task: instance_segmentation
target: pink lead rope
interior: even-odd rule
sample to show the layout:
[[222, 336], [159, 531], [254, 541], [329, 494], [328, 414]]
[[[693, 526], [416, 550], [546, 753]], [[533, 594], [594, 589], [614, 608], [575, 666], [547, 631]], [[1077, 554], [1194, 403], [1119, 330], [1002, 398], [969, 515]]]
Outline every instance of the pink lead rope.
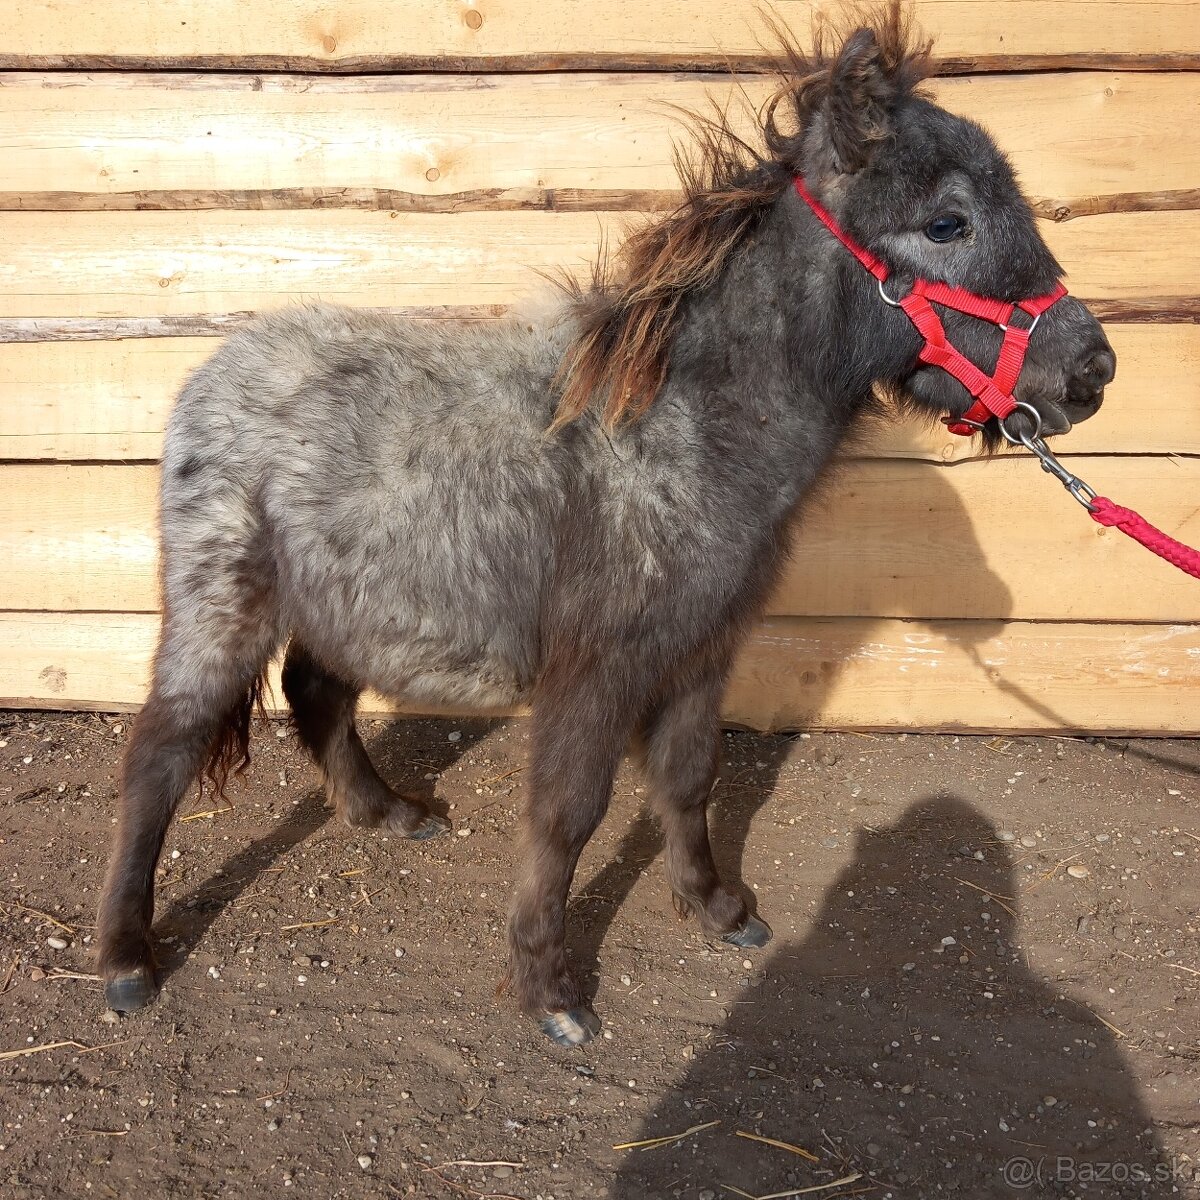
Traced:
[[[825, 227], [878, 282], [880, 296], [888, 305], [904, 310], [923, 340], [919, 361], [942, 368], [965, 385], [974, 402], [961, 417], [944, 419], [951, 433], [968, 436], [978, 431], [987, 420], [995, 416], [1002, 434], [1012, 445], [1022, 444], [1037, 457], [1043, 469], [1058, 479], [1099, 525], [1116, 528], [1177, 568], [1200, 580], [1200, 553], [1157, 529], [1137, 513], [1099, 495], [1061, 463], [1040, 436], [1041, 418], [1034, 408], [1012, 396], [1031, 334], [1042, 314], [1067, 293], [1061, 284], [1048, 294], [1011, 303], [981, 296], [941, 282], [917, 278], [905, 298], [893, 301], [883, 286], [891, 274], [886, 264], [848, 235], [811, 193], [800, 176], [794, 178], [795, 191]], [[1005, 332], [994, 375], [988, 376], [949, 343], [933, 302], [994, 323]], [[1034, 434], [1014, 434], [1007, 428], [1006, 417], [1021, 409], [1033, 423]], [[1026, 329], [1019, 329], [1011, 320], [1018, 309], [1032, 320]]]
[[1152, 525], [1133, 510], [1123, 507], [1104, 497], [1097, 496], [1092, 499], [1089, 511], [1094, 520], [1103, 525], [1117, 528], [1163, 559], [1195, 578], [1200, 579], [1200, 552], [1178, 541]]

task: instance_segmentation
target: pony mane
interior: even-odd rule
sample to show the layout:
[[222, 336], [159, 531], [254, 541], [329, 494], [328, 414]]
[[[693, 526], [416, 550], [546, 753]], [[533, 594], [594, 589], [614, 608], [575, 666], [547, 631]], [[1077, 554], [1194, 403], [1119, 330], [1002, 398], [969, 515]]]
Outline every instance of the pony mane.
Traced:
[[[802, 51], [788, 32], [770, 16], [765, 17], [775, 45], [771, 66], [779, 85], [756, 115], [760, 146], [751, 145], [732, 129], [728, 112], [718, 108], [713, 115], [684, 111], [694, 141], [689, 148], [676, 147], [674, 158], [684, 197], [674, 211], [632, 232], [614, 255], [601, 248], [587, 289], [571, 278], [564, 282], [578, 329], [555, 378], [562, 395], [550, 430], [569, 424], [602, 397], [602, 422], [609, 431], [644, 414], [658, 394], [668, 371], [672, 346], [688, 296], [716, 281], [734, 252], [791, 182], [799, 162], [802, 140], [814, 116], [830, 104], [833, 67], [849, 34], [866, 27], [874, 32], [879, 50], [879, 65], [898, 95], [913, 91], [931, 72], [930, 42], [916, 37], [901, 0], [887, 0], [886, 5], [867, 11], [849, 9], [836, 20], [819, 17], [813, 23], [813, 50]], [[865, 138], [878, 140], [887, 134], [867, 128]]]

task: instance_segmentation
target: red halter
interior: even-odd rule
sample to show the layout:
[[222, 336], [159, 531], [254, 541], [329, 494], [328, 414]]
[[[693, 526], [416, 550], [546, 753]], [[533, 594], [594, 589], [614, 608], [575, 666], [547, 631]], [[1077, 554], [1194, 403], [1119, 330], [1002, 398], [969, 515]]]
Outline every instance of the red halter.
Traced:
[[[812, 195], [799, 175], [794, 180], [795, 189], [820, 221], [878, 281], [880, 294], [887, 304], [903, 309], [924, 341], [918, 358], [921, 362], [942, 368], [964, 385], [976, 402], [959, 418], [943, 418], [951, 432], [966, 436], [978, 431], [991, 416], [1003, 420], [1018, 407], [1012, 393], [1021, 372], [1030, 337], [1041, 315], [1068, 293], [1061, 283], [1045, 295], [1012, 303], [982, 296], [942, 282], [916, 278], [909, 293], [898, 301], [890, 298], [883, 287], [890, 274], [887, 266], [843, 231], [832, 216]], [[1005, 333], [993, 375], [989, 376], [949, 343], [941, 320], [932, 306], [931, 301], [995, 324]], [[1024, 330], [1011, 323], [1017, 309], [1033, 319]]]

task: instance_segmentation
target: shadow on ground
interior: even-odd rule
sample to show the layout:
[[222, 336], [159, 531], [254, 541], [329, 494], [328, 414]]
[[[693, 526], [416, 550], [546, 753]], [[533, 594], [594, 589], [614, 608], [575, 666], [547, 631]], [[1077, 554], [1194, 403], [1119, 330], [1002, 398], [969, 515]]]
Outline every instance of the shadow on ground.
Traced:
[[[221, 865], [214, 875], [172, 899], [155, 925], [160, 983], [180, 968], [224, 910], [250, 889], [261, 876], [301, 842], [305, 842], [334, 817], [321, 787], [308, 791], [260, 837], [255, 839]], [[379, 772], [394, 788], [419, 799], [437, 813], [443, 809], [434, 796], [436, 779], [500, 723], [486, 718], [461, 722], [460, 738], [454, 742], [438, 742], [433, 751], [423, 722], [402, 719], [389, 723], [369, 742], [368, 751]], [[257, 737], [269, 736], [269, 730], [258, 728]], [[236, 801], [237, 783], [229, 785]]]
[[[776, 943], [761, 964], [757, 983], [731, 1004], [727, 1021], [636, 1137], [672, 1135], [709, 1121], [721, 1124], [662, 1148], [628, 1152], [609, 1195], [624, 1200], [747, 1194], [757, 1196], [824, 1184], [821, 1197], [859, 1194], [865, 1187], [878, 1198], [956, 1194], [978, 1198], [1026, 1196], [1153, 1197], [1173, 1195], [1167, 1160], [1148, 1132], [1150, 1121], [1115, 1036], [1087, 1007], [1031, 973], [1020, 950], [1013, 856], [978, 811], [953, 796], [940, 796], [912, 806], [893, 826], [860, 832], [852, 862], [837, 876], [805, 936]], [[741, 1130], [803, 1147], [819, 1161], [735, 1135]], [[830, 1183], [861, 1172], [862, 1178], [836, 1188]]]

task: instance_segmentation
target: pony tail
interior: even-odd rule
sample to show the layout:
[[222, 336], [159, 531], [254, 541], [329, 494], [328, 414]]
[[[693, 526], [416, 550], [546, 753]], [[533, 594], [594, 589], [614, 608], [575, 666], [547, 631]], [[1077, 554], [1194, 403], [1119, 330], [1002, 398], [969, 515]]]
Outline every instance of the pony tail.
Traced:
[[265, 666], [253, 680], [243, 695], [227, 712], [208, 749], [203, 769], [203, 778], [208, 781], [216, 795], [223, 800], [227, 800], [225, 790], [231, 773], [239, 777], [243, 775], [250, 764], [251, 758], [249, 749], [251, 721], [256, 711], [261, 719], [267, 718], [263, 697], [268, 685]]

